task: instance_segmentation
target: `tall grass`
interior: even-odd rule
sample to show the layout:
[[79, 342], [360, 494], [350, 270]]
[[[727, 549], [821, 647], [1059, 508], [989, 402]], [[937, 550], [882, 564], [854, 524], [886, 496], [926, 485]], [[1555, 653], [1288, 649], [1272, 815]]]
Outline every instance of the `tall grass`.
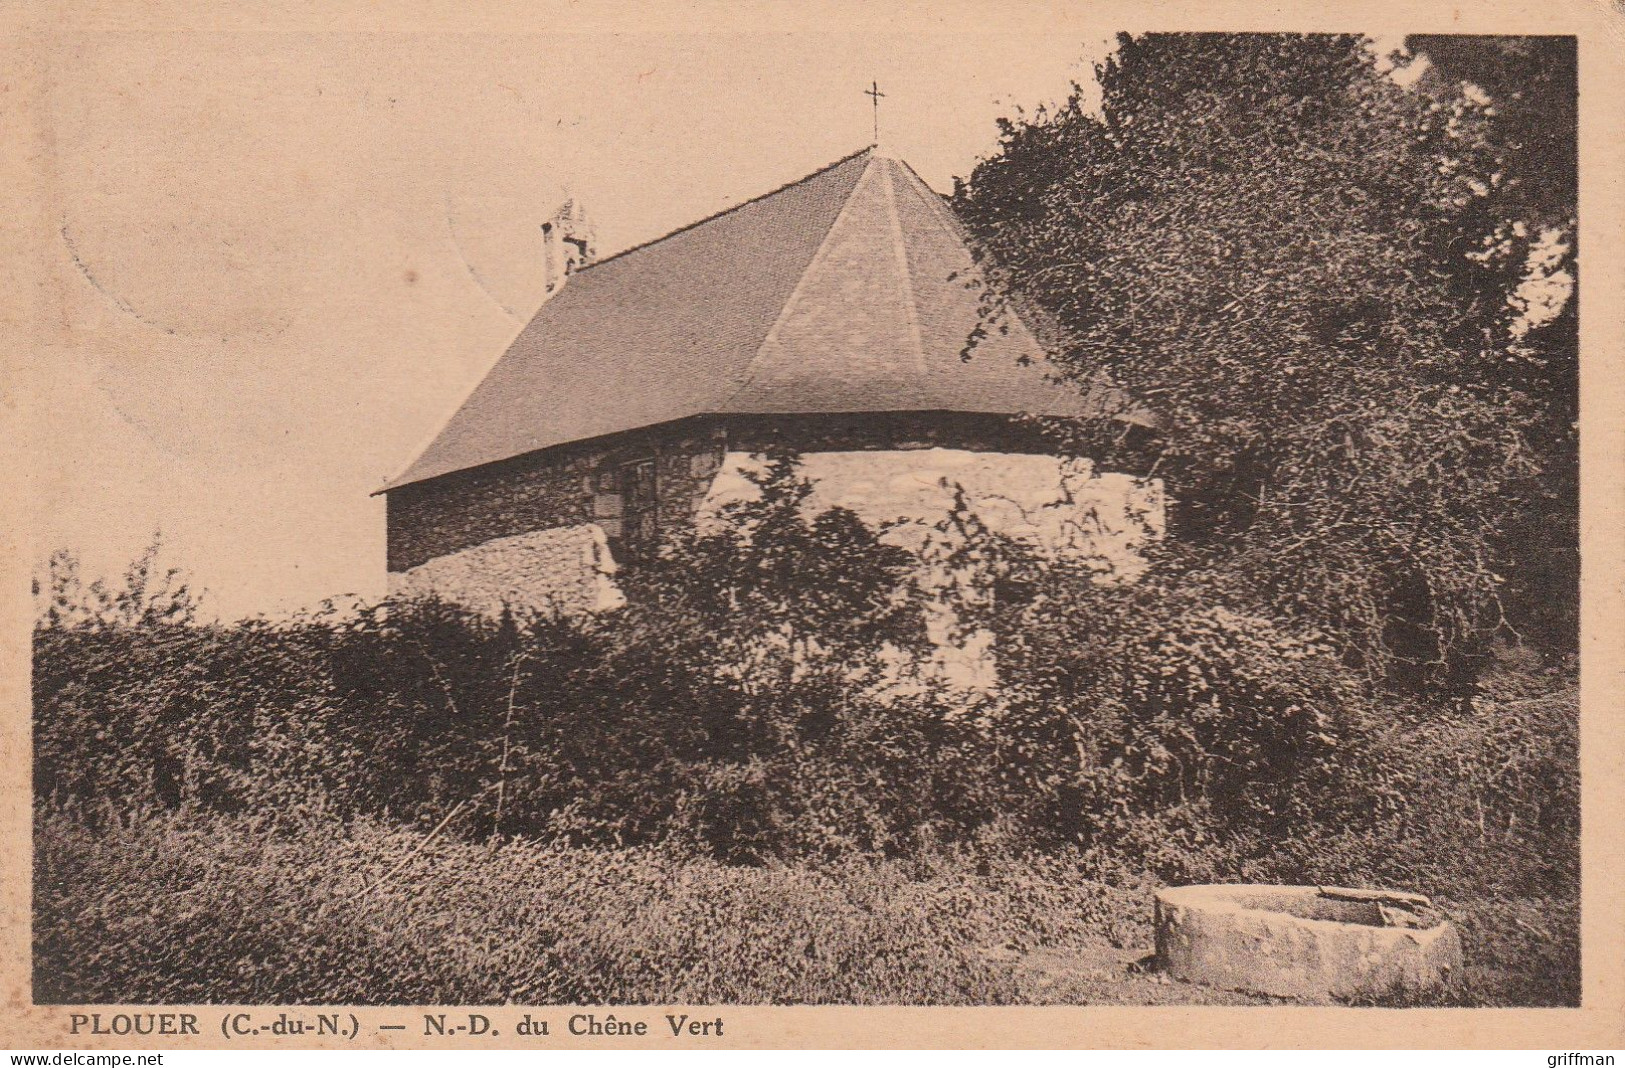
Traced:
[[[275, 817], [150, 810], [88, 818], [86, 813], [46, 807], [36, 816], [34, 997], [37, 1002], [396, 1004], [994, 1004], [1246, 1000], [1193, 988], [1154, 986], [1124, 965], [1149, 953], [1152, 881], [1075, 850], [1037, 856], [990, 836], [970, 847], [896, 859], [739, 866], [661, 848], [582, 849], [524, 840], [492, 847], [367, 819], [341, 822], [325, 811], [293, 811]], [[1578, 1004], [1578, 907], [1572, 899], [1467, 896], [1438, 898], [1463, 931], [1469, 961], [1464, 981], [1437, 1000], [1442, 1004], [1533, 1005]], [[1051, 962], [1048, 975], [1024, 966], [1031, 959]]]
[[35, 1000], [284, 1003], [848, 1003], [997, 1004], [1023, 999], [1009, 946], [1084, 943], [1114, 929], [1122, 941], [1145, 944], [1150, 899], [1064, 869], [939, 856], [935, 868], [901, 860], [743, 867], [657, 849], [587, 850], [523, 841], [492, 848], [448, 837], [424, 844], [424, 834], [365, 819], [344, 824], [316, 813], [271, 817], [148, 811], [103, 820], [93, 832], [81, 813], [42, 812], [36, 831]]

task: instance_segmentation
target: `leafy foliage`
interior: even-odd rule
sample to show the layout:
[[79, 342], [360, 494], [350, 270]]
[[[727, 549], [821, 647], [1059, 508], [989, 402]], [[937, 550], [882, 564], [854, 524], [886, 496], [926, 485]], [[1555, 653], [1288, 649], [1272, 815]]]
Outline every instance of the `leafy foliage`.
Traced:
[[[1020, 872], [973, 902], [1009, 917], [1008, 941], [1136, 936], [1123, 913], [1151, 878], [1399, 883], [1459, 901], [1572, 897], [1577, 860], [1576, 714], [1568, 677], [1514, 672], [1449, 717], [1375, 702], [1320, 636], [1226, 606], [1230, 590], [1158, 561], [1135, 583], [1102, 583], [1091, 567], [1046, 567], [988, 534], [962, 547], [984, 572], [966, 622], [992, 632], [1003, 679], [986, 694], [950, 693], [909, 672], [881, 636], [910, 641], [919, 624], [904, 570], [876, 567], [822, 628], [783, 629], [801, 585], [781, 580], [804, 553], [810, 570], [882, 537], [847, 518], [804, 515], [796, 480], [780, 472], [739, 524], [693, 537], [641, 575], [643, 606], [593, 620], [478, 618], [433, 601], [392, 605], [276, 626], [44, 626], [35, 632], [35, 786], [45, 827], [37, 852], [41, 950], [64, 964], [62, 996], [117, 990], [197, 1000], [190, 976], [220, 976], [217, 996], [438, 1001], [493, 997], [670, 1000], [760, 976], [752, 997], [812, 1000], [853, 996], [837, 977], [863, 966], [865, 990], [929, 1002], [1015, 999], [1003, 950], [953, 936], [951, 957], [926, 967], [910, 955], [945, 929], [937, 911], [853, 919], [852, 945], [891, 946], [878, 958], [778, 936], [826, 924], [762, 904], [830, 862], [843, 893], [873, 877], [900, 903], [924, 891], [865, 865], [914, 865], [928, 881], [948, 863], [957, 880]], [[776, 936], [709, 944], [718, 970], [697, 972], [694, 951], [660, 941], [672, 924], [630, 924], [625, 915], [720, 914], [670, 888], [685, 864], [721, 885], [755, 882], [714, 865], [778, 872], [720, 913], [764, 917]], [[513, 899], [512, 886], [541, 886], [548, 915], [608, 880], [626, 894], [596, 922], [561, 929]], [[406, 898], [448, 920], [441, 951], [420, 955], [397, 932]], [[429, 898], [391, 883], [397, 866], [446, 864], [479, 876], [436, 883]], [[1050, 905], [1078, 912], [1079, 930], [1048, 935]], [[535, 929], [535, 952], [520, 961], [504, 931]], [[871, 923], [894, 924], [910, 948], [874, 936]], [[329, 942], [308, 937], [308, 915], [333, 926]], [[186, 937], [162, 916], [203, 917]], [[1517, 998], [1559, 997], [1530, 978]], [[737, 569], [739, 555], [754, 553], [777, 567]], [[132, 920], [86, 925], [85, 909]], [[171, 909], [182, 886], [194, 911]]]
[[157, 571], [157, 563], [162, 550], [162, 538], [156, 534], [144, 551], [126, 567], [121, 584], [115, 588], [101, 578], [85, 583], [79, 558], [69, 550], [57, 550], [49, 559], [44, 583], [35, 577], [32, 593], [40, 605], [41, 620], [52, 627], [164, 626], [189, 624], [197, 618], [198, 600], [178, 567]]
[[[1216, 576], [1158, 559], [1134, 582], [1102, 582], [1093, 568], [1039, 560], [985, 531], [967, 533], [952, 561], [981, 576], [961, 601], [962, 627], [990, 633], [1001, 678], [989, 691], [951, 691], [920, 671], [921, 600], [913, 565], [847, 514], [805, 515], [803, 488], [787, 463], [764, 476], [761, 495], [720, 528], [691, 536], [640, 574], [631, 608], [597, 619], [483, 619], [437, 602], [402, 603], [279, 626], [42, 627], [36, 634], [36, 792], [54, 801], [256, 812], [313, 804], [342, 818], [389, 816], [427, 831], [444, 820], [482, 839], [534, 837], [613, 847], [656, 844], [745, 864], [808, 856], [907, 855], [927, 843], [963, 843], [996, 826], [1033, 848], [1089, 847], [1144, 864], [1164, 878], [1229, 877], [1316, 826], [1426, 843], [1439, 831], [1411, 799], [1459, 782], [1468, 793], [1451, 810], [1486, 813], [1480, 847], [1517, 849], [1524, 833], [1548, 834], [1559, 858], [1577, 835], [1572, 708], [1545, 696], [1561, 675], [1523, 699], [1405, 713], [1401, 729], [1322, 634], [1248, 611], [1249, 599]], [[840, 572], [840, 581], [793, 582], [822, 568]]]
[[[1117, 53], [1100, 67], [1101, 114], [1088, 113], [1077, 95], [1059, 112], [1005, 125], [1001, 147], [960, 189], [955, 204], [999, 265], [998, 282], [1052, 328], [1066, 371], [1083, 380], [1103, 376], [1160, 423], [1149, 437], [1102, 424], [1074, 437], [1077, 448], [1121, 469], [1153, 470], [1174, 492], [1173, 537], [1255, 589], [1259, 611], [1305, 621], [1382, 680], [1467, 686], [1491, 639], [1506, 623], [1503, 590], [1529, 551], [1513, 538], [1541, 479], [1557, 479], [1556, 511], [1570, 457], [1553, 438], [1574, 363], [1536, 352], [1541, 340], [1521, 335], [1517, 293], [1532, 239], [1496, 193], [1509, 152], [1491, 105], [1441, 84], [1406, 89], [1384, 74], [1367, 41], [1356, 37], [1218, 34], [1122, 36]], [[1574, 587], [1546, 591], [1573, 603]]]
[[1197, 820], [1202, 835], [1284, 836], [1317, 819], [1336, 818], [1343, 789], [1349, 716], [1364, 700], [1363, 689], [1324, 640], [1224, 606], [1210, 591], [1189, 581], [1111, 586], [1081, 582], [1050, 572], [1024, 602], [1011, 604], [999, 623], [1001, 740], [1015, 747], [1015, 767], [1024, 780], [1017, 794], [1040, 808], [1033, 820], [1072, 839], [1121, 845], [1145, 819], [1175, 812]]

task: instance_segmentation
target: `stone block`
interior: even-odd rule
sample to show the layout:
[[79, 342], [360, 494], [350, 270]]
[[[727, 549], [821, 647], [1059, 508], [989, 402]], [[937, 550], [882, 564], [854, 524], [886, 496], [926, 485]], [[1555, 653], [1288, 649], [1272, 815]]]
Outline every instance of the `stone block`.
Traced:
[[1385, 891], [1360, 891], [1316, 886], [1200, 885], [1165, 889], [1155, 896], [1156, 949], [1159, 965], [1173, 978], [1217, 987], [1316, 1002], [1388, 997], [1436, 990], [1461, 973], [1462, 949], [1457, 930], [1420, 895]]

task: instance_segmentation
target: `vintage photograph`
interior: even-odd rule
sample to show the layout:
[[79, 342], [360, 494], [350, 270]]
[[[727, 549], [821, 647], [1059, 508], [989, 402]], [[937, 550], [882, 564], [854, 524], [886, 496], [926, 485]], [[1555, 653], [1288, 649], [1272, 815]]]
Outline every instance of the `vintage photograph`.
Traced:
[[1578, 39], [1558, 34], [1004, 31], [977, 33], [667, 33], [61, 32], [46, 43], [37, 105], [48, 147], [50, 352], [33, 419], [51, 458], [35, 482], [32, 653], [32, 997], [35, 1005], [569, 1005], [1578, 1007], [1581, 1002]]

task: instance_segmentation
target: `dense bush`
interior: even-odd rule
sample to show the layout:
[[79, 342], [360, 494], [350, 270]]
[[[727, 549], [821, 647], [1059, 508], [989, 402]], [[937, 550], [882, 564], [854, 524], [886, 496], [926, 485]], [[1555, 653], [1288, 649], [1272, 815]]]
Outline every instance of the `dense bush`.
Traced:
[[1374, 693], [1320, 635], [1251, 613], [1212, 575], [1161, 555], [1135, 583], [1099, 581], [1088, 567], [1046, 562], [967, 524], [951, 562], [969, 579], [956, 594], [961, 629], [990, 633], [1000, 681], [988, 691], [951, 691], [923, 668], [925, 598], [913, 559], [844, 511], [807, 515], [805, 487], [786, 458], [761, 475], [760, 493], [710, 529], [691, 532], [631, 577], [629, 608], [595, 619], [483, 619], [434, 601], [394, 604], [273, 625], [127, 624], [87, 618], [35, 632], [36, 791], [43, 800], [255, 813], [314, 803], [340, 816], [391, 817], [426, 830], [456, 813], [455, 831], [481, 839], [521, 835], [620, 848], [656, 844], [742, 863], [803, 856], [906, 855], [925, 843], [965, 842], [995, 824], [1032, 847], [1084, 846], [1119, 853], [1166, 879], [1225, 876], [1270, 863], [1290, 875], [1293, 843], [1354, 836], [1392, 857], [1461, 844], [1524, 858], [1501, 869], [1544, 891], [1573, 881], [1578, 825], [1576, 718], [1570, 675], [1525, 663], [1496, 670], [1470, 701], [1425, 703]]
[[975, 787], [983, 775], [980, 727], [927, 685], [906, 686], [911, 656], [926, 646], [912, 560], [845, 511], [803, 515], [807, 488], [786, 459], [768, 467], [759, 499], [738, 504], [726, 525], [688, 538], [631, 577], [632, 608], [599, 619], [482, 619], [436, 601], [391, 604], [269, 626], [126, 625], [96, 617], [48, 618], [36, 634], [36, 786], [41, 798], [204, 808], [222, 812], [271, 811], [310, 798], [342, 815], [388, 815], [427, 827], [455, 810], [475, 817], [465, 828], [476, 836], [542, 835], [616, 846], [661, 842], [742, 862], [787, 855], [904, 852], [919, 835], [961, 839], [998, 811]]
[[1097, 583], [1056, 568], [1033, 569], [1023, 597], [1002, 596], [997, 628], [1001, 674], [998, 721], [1001, 742], [1011, 748], [1011, 772], [1024, 778], [1018, 795], [1043, 808], [1041, 822], [1072, 838], [1088, 841], [1129, 835], [1147, 816], [1181, 813], [1192, 829], [1277, 836], [1318, 819], [1338, 817], [1337, 794], [1344, 785], [1350, 714], [1365, 698], [1362, 688], [1323, 640], [1223, 606], [1223, 598], [1193, 577], [1159, 566], [1133, 585]]
[[[1005, 915], [1000, 944], [1051, 946], [1104, 935], [1142, 944], [1146, 881], [1269, 880], [1399, 885], [1430, 892], [1463, 917], [1482, 916], [1488, 900], [1553, 945], [1507, 971], [1518, 954], [1492, 938], [1500, 968], [1473, 988], [1484, 1002], [1573, 1000], [1578, 853], [1577, 714], [1572, 673], [1513, 660], [1488, 673], [1472, 701], [1428, 705], [1375, 694], [1314, 635], [1223, 607], [1228, 591], [1200, 572], [1161, 558], [1135, 583], [1098, 582], [1088, 569], [1043, 564], [982, 533], [962, 545], [961, 626], [991, 633], [1001, 680], [987, 693], [952, 693], [916, 669], [923, 598], [908, 567], [849, 514], [804, 515], [802, 488], [786, 463], [731, 523], [684, 539], [634, 578], [633, 607], [599, 619], [480, 619], [438, 602], [395, 604], [279, 624], [203, 625], [82, 618], [35, 631], [37, 923], [45, 975], [61, 997], [151, 989], [160, 998], [556, 999], [1012, 1000], [1021, 986], [935, 911], [899, 917], [872, 906], [923, 948], [950, 936], [950, 959], [927, 965], [861, 923], [839, 939], [894, 947], [876, 961], [841, 950], [812, 977], [783, 938], [731, 941], [717, 960], [768, 969], [754, 988], [722, 964], [706, 965], [620, 912], [592, 914], [628, 938], [544, 926], [498, 984], [480, 969], [511, 959], [488, 915], [535, 927], [539, 905], [502, 904], [504, 885], [587, 897], [577, 885], [644, 887], [650, 915], [732, 916], [663, 884], [694, 878], [747, 889], [729, 906], [778, 932], [825, 930], [820, 894], [875, 879], [897, 903], [968, 889], [980, 923]], [[405, 892], [383, 874], [398, 862], [457, 865], [439, 924], [444, 952], [420, 954], [396, 925]], [[773, 911], [753, 895], [801, 894], [806, 916]], [[197, 903], [174, 913], [176, 930], [158, 905], [177, 893]]]
[[660, 842], [738, 862], [802, 855], [905, 854], [921, 841], [957, 842], [1002, 821], [1036, 844], [1108, 844], [1129, 838], [1147, 816], [1183, 811], [1202, 834], [1275, 833], [1331, 815], [1326, 800], [1340, 781], [1339, 726], [1361, 693], [1314, 640], [1210, 606], [1211, 593], [1152, 576], [1131, 586], [1095, 583], [1088, 572], [1046, 567], [999, 543], [961, 548], [1004, 582], [995, 599], [962, 595], [963, 624], [992, 626], [1004, 683], [990, 692], [951, 692], [921, 667], [928, 649], [917, 563], [845, 511], [806, 515], [806, 489], [787, 458], [768, 466], [757, 498], [738, 504], [726, 522], [690, 534], [631, 578], [629, 608], [600, 619], [482, 619], [437, 602], [395, 604], [276, 626], [117, 625], [93, 620], [41, 628], [36, 641], [36, 789], [45, 798], [268, 813], [308, 800], [346, 815], [389, 815], [424, 827], [465, 811], [475, 836], [544, 836], [619, 847]]

